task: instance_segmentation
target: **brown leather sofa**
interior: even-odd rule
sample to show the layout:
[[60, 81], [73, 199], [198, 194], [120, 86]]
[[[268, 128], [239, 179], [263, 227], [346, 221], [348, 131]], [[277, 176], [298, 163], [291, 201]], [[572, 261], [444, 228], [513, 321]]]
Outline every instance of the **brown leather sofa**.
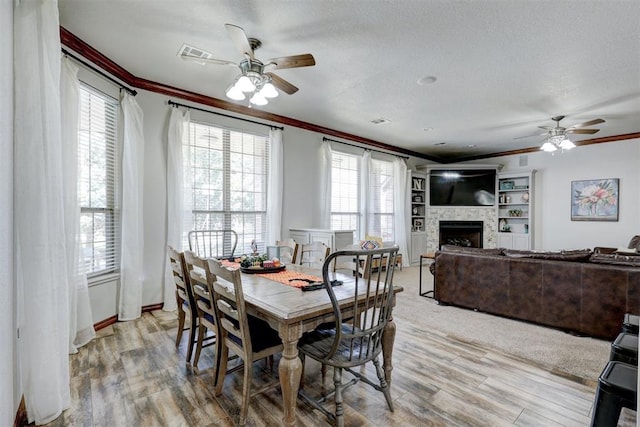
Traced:
[[589, 336], [612, 340], [618, 335], [625, 312], [640, 313], [640, 256], [626, 256], [611, 254], [596, 254], [589, 250], [581, 251], [544, 252], [491, 249], [448, 249], [443, 248], [435, 255], [435, 299], [440, 303], [449, 304], [557, 328]]

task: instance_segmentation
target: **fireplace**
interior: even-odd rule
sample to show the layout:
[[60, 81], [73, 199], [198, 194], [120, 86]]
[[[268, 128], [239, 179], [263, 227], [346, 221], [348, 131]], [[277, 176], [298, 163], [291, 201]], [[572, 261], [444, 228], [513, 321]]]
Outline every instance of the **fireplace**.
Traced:
[[451, 245], [467, 247], [482, 248], [483, 246], [483, 221], [439, 221], [439, 240], [438, 249], [443, 245]]

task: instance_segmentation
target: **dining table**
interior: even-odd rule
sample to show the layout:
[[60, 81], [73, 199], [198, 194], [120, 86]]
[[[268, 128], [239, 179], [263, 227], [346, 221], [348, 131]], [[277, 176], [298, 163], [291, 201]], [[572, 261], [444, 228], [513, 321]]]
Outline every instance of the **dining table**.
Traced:
[[[277, 330], [283, 343], [283, 351], [278, 370], [283, 400], [284, 415], [283, 426], [294, 426], [296, 422], [296, 404], [302, 370], [302, 363], [298, 353], [297, 343], [304, 333], [311, 331], [323, 323], [335, 321], [333, 307], [326, 289], [322, 288], [310, 291], [302, 291], [300, 287], [284, 284], [285, 280], [277, 281], [277, 275], [242, 273], [242, 283], [247, 313], [267, 321], [272, 328]], [[354, 300], [355, 278], [348, 272], [330, 271], [330, 280], [342, 281], [342, 285], [333, 287], [334, 292], [340, 305], [343, 317], [353, 310]], [[392, 317], [384, 329], [382, 343], [383, 369], [387, 383], [391, 384], [392, 354], [396, 327]], [[297, 274], [306, 277], [322, 277], [321, 270], [295, 265], [286, 265], [286, 270], [291, 277]], [[403, 291], [403, 286], [393, 285], [394, 295], [393, 304], [395, 307], [397, 293]]]

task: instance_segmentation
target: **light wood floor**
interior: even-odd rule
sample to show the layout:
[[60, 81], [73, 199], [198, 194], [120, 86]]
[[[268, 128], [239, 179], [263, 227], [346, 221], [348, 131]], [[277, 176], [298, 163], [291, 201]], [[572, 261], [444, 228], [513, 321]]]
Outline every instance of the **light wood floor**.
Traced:
[[[595, 388], [551, 373], [524, 361], [435, 333], [410, 326], [410, 322], [401, 322], [395, 343], [392, 393], [395, 409], [393, 413], [387, 409], [382, 394], [364, 383], [358, 383], [345, 392], [345, 424], [349, 426], [498, 426], [507, 425], [530, 426], [588, 426]], [[205, 349], [198, 376], [185, 366], [186, 333], [179, 348], [174, 345], [177, 323], [174, 313], [154, 311], [135, 321], [118, 323], [99, 331], [97, 338], [71, 357], [72, 407], [48, 426], [228, 426], [237, 421], [242, 385], [242, 371], [226, 377], [223, 396], [215, 398], [211, 392], [212, 348]], [[276, 388], [254, 398], [251, 403], [247, 425], [264, 426], [281, 426], [282, 409], [280, 389]], [[305, 389], [311, 394], [317, 394], [330, 387], [331, 373], [327, 374], [327, 382], [322, 386], [318, 365], [308, 361], [305, 374]], [[327, 426], [327, 421], [322, 415], [299, 401], [297, 412], [299, 426]], [[255, 365], [256, 384], [268, 381], [270, 374], [262, 361]], [[624, 410], [619, 425], [635, 426], [635, 411]]]

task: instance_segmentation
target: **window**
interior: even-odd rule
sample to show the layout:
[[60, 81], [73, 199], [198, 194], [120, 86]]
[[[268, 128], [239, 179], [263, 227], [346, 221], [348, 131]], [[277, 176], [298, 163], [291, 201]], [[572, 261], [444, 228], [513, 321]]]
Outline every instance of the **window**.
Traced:
[[[206, 124], [191, 122], [188, 145], [192, 191], [193, 228], [198, 230], [215, 229], [233, 229], [238, 235], [238, 244], [235, 253], [250, 253], [253, 239], [258, 244], [259, 252], [265, 252], [267, 209], [267, 193], [269, 140], [267, 136], [255, 135], [217, 127]], [[184, 238], [186, 242], [186, 233], [190, 230], [185, 230]]]
[[80, 207], [81, 259], [80, 269], [89, 276], [99, 275], [117, 270], [119, 257], [119, 213], [116, 206], [116, 195], [118, 180], [118, 168], [116, 144], [117, 138], [117, 101], [85, 85], [81, 85], [79, 93], [80, 103], [78, 130], [78, 196]]
[[333, 152], [332, 157], [331, 184], [331, 230], [360, 230], [360, 214], [359, 209], [360, 199], [359, 194], [360, 158], [352, 155], [337, 152]]
[[369, 204], [370, 214], [368, 219], [367, 234], [382, 237], [383, 241], [394, 241], [394, 221], [393, 166], [392, 162], [372, 159], [371, 163], [370, 178]]
[[[374, 159], [370, 162], [368, 174], [369, 188], [362, 188], [361, 165], [362, 160], [360, 156], [333, 151], [332, 156], [331, 183], [331, 230], [356, 230], [356, 236], [373, 235], [382, 237], [384, 241], [394, 241], [394, 223], [393, 164], [389, 161]], [[361, 217], [366, 215], [363, 222], [359, 221]]]

